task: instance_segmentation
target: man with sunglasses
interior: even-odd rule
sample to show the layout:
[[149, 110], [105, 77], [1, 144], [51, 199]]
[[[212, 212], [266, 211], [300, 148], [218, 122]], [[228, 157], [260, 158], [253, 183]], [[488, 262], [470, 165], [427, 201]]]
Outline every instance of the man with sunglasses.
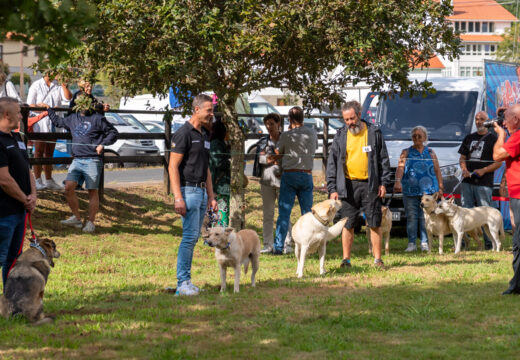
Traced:
[[[462, 207], [469, 208], [476, 206], [491, 206], [494, 175], [494, 171], [500, 167], [503, 162], [494, 162], [493, 157], [493, 149], [498, 137], [484, 126], [484, 122], [488, 120], [488, 115], [483, 111], [479, 111], [475, 117], [475, 123], [477, 131], [466, 136], [463, 141], [458, 151], [460, 155], [459, 162], [462, 172], [463, 180], [461, 184], [461, 197]], [[492, 248], [492, 244], [484, 232], [485, 247], [487, 251]]]

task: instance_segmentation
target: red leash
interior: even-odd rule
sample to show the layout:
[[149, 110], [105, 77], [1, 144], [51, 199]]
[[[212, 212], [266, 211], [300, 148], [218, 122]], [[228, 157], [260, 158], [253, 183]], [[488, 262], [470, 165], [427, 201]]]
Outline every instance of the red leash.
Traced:
[[24, 231], [21, 244], [17, 254], [16, 258], [9, 269], [7, 277], [8, 277], [10, 272], [15, 265], [19, 256], [21, 255], [22, 251], [27, 228], [27, 224], [28, 222], [30, 227], [32, 238], [31, 242], [37, 242], [37, 238], [33, 228], [30, 211], [29, 213], [28, 211], [26, 214], [24, 225]]

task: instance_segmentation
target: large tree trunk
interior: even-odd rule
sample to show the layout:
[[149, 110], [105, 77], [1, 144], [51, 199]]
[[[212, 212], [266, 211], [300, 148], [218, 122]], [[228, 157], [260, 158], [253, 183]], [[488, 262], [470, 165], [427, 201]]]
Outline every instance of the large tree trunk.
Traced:
[[222, 104], [223, 120], [226, 125], [229, 135], [229, 139], [231, 147], [231, 173], [229, 217], [231, 226], [237, 231], [245, 227], [245, 216], [244, 212], [245, 206], [244, 175], [244, 135], [238, 124], [238, 118], [234, 110], [235, 98]]

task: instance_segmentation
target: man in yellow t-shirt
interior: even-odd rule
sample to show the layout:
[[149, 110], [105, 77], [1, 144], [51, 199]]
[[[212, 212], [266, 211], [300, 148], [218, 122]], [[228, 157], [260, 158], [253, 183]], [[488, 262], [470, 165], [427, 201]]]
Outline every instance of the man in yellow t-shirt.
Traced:
[[389, 159], [385, 143], [380, 129], [366, 122], [361, 119], [361, 105], [356, 101], [349, 101], [342, 106], [342, 115], [346, 125], [336, 133], [328, 158], [326, 175], [328, 192], [331, 199], [338, 199], [342, 201], [341, 217], [349, 217], [342, 234], [343, 259], [340, 267], [351, 267], [350, 258], [352, 245], [354, 238], [354, 226], [362, 208], [371, 231], [371, 237], [375, 266], [379, 268], [385, 268], [381, 258], [381, 236], [382, 200], [386, 193], [386, 185], [391, 185]]

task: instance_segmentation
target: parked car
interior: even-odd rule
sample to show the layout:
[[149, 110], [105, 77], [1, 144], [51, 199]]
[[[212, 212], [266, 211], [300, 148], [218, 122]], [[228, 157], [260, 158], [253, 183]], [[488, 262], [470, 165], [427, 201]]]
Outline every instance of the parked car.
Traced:
[[[129, 125], [134, 126], [140, 128], [143, 132], [148, 133], [152, 133], [148, 127], [144, 124], [136, 119], [132, 114], [117, 114], [126, 121]], [[165, 147], [165, 141], [160, 139], [154, 139], [156, 140], [152, 140], [158, 148], [160, 153], [160, 155], [164, 155]], [[164, 135], [164, 128], [158, 133], [163, 133]]]
[[[153, 155], [159, 155], [159, 148], [154, 144], [154, 140], [142, 139], [138, 139], [134, 140], [118, 140], [112, 145], [105, 147], [105, 156], [130, 156]], [[106, 119], [117, 129], [119, 133], [142, 133], [143, 129], [140, 127], [131, 125], [120, 116], [119, 114], [107, 112], [105, 115]], [[124, 163], [125, 167], [137, 166], [137, 163]], [[106, 167], [116, 167], [119, 165], [115, 163], [107, 163]]]

